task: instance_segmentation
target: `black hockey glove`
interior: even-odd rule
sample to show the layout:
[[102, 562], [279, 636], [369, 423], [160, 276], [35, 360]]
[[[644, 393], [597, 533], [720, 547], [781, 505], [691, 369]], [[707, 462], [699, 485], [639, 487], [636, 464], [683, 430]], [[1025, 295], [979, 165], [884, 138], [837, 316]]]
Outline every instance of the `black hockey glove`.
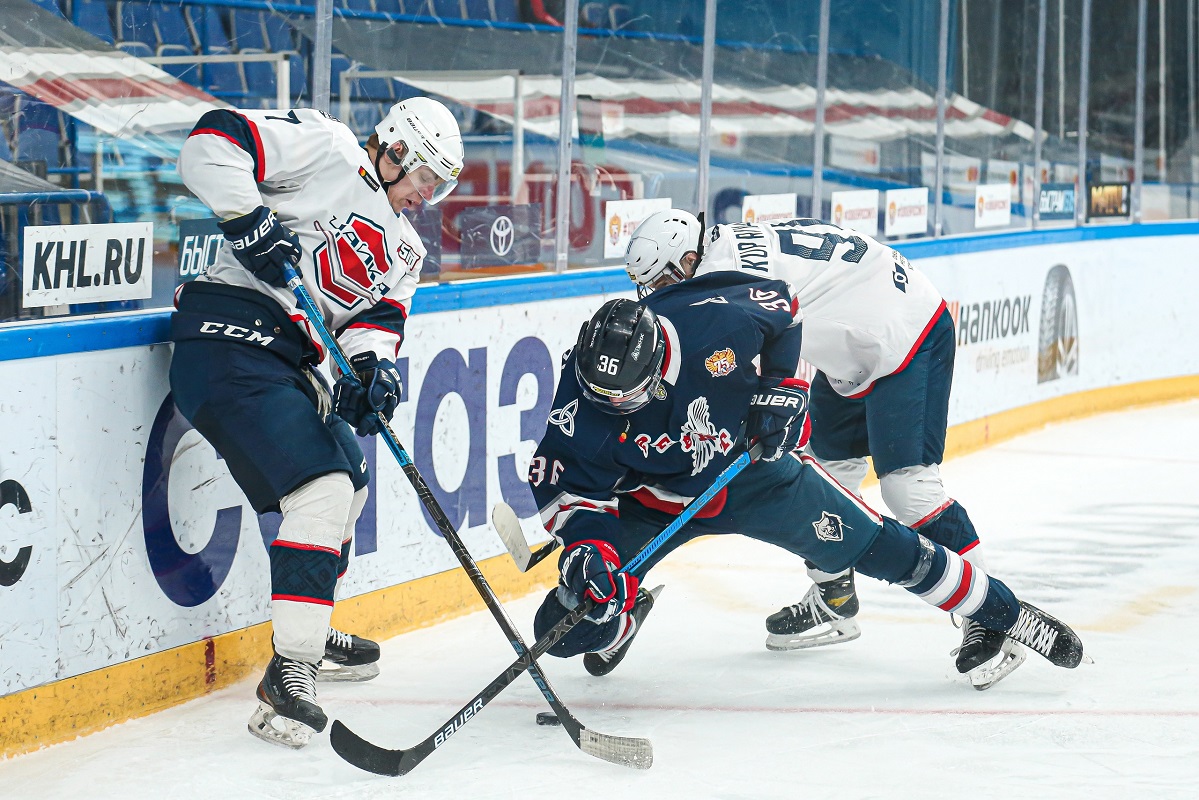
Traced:
[[807, 417], [809, 383], [798, 379], [762, 378], [757, 392], [753, 395], [747, 420], [747, 435], [751, 444], [759, 441], [763, 447], [761, 460], [769, 462], [777, 460], [786, 453], [806, 445], [811, 426]]
[[295, 266], [300, 260], [302, 252], [299, 240], [295, 233], [278, 222], [274, 212], [263, 205], [248, 214], [218, 223], [234, 255], [241, 265], [261, 280], [274, 286], [283, 288], [287, 286], [283, 270], [285, 264]]
[[585, 540], [573, 544], [565, 551], [560, 566], [563, 584], [578, 598], [588, 597], [596, 602], [596, 606], [588, 615], [588, 619], [600, 625], [620, 614], [631, 610], [637, 597], [639, 579], [633, 575], [616, 572], [620, 567], [620, 559], [614, 547], [608, 542], [596, 540]]
[[351, 357], [349, 362], [358, 376], [358, 381], [351, 376], [342, 376], [334, 385], [334, 412], [354, 428], [357, 435], [363, 437], [378, 434], [380, 427], [376, 412], [381, 412], [389, 423], [397, 407], [402, 389], [402, 378], [394, 363], [389, 360], [379, 360], [374, 353], [368, 351]]

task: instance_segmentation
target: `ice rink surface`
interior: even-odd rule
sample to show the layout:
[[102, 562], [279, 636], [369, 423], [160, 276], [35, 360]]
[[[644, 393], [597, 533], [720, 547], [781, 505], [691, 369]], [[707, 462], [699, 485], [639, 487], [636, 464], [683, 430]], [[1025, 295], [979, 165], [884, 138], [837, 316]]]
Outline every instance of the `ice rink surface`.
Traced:
[[[899, 589], [862, 578], [861, 639], [837, 646], [781, 654], [764, 650], [764, 616], [800, 599], [809, 586], [798, 558], [739, 537], [708, 539], [683, 548], [654, 570], [647, 582], [667, 587], [624, 663], [606, 679], [588, 677], [579, 660], [542, 662], [557, 691], [586, 726], [608, 733], [650, 737], [656, 750], [653, 769], [637, 772], [592, 759], [578, 751], [561, 728], [538, 727], [533, 718], [547, 707], [529, 678], [521, 678], [407, 777], [381, 778], [358, 771], [335, 756], [324, 734], [299, 753], [263, 743], [246, 733], [255, 679], [153, 716], [0, 763], [0, 798], [467, 798], [729, 798], [955, 798], [1199, 798], [1199, 401], [1100, 416], [1052, 427], [944, 465], [947, 490], [969, 510], [985, 543], [989, 572], [1078, 630], [1095, 662], [1068, 672], [1032, 655], [1016, 673], [986, 692], [974, 691], [954, 669], [949, 652], [961, 639], [948, 617]], [[381, 678], [365, 684], [321, 684], [321, 701], [328, 714], [384, 747], [410, 747], [431, 733], [515, 657], [489, 613], [480, 613], [385, 642]], [[507, 605], [527, 636], [539, 596]], [[866, 498], [881, 509], [876, 487]]]

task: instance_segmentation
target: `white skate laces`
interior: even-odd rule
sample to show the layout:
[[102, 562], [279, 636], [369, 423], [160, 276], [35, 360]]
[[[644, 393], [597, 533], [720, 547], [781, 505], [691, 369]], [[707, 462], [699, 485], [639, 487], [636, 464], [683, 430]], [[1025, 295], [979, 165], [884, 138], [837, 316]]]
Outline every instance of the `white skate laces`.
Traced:
[[331, 646], [346, 650], [352, 649], [352, 639], [351, 635], [331, 627], [328, 631], [326, 642], [327, 646]]
[[1022, 605], [1017, 621], [1008, 631], [1009, 636], [1032, 648], [1045, 657], [1049, 657], [1059, 633], [1057, 629]]
[[317, 705], [316, 688], [315, 684], [317, 669], [316, 665], [300, 661], [284, 658], [281, 665], [281, 674], [284, 688], [292, 697], [312, 703]]

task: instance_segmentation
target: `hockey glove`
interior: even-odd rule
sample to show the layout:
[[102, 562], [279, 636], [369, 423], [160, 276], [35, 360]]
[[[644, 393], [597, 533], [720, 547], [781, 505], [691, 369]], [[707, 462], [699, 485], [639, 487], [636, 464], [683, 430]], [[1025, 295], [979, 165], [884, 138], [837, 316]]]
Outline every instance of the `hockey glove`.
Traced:
[[381, 412], [389, 423], [397, 407], [402, 389], [402, 378], [394, 363], [389, 360], [379, 360], [374, 353], [369, 351], [350, 357], [350, 363], [358, 377], [343, 376], [334, 385], [334, 412], [354, 428], [357, 435], [363, 437], [378, 434], [380, 427], [376, 412]]
[[274, 212], [264, 206], [259, 206], [254, 212], [218, 223], [234, 255], [241, 265], [261, 280], [276, 287], [287, 288], [283, 268], [285, 264], [295, 266], [300, 260], [302, 252], [298, 238], [295, 233], [278, 222]]
[[810, 431], [810, 426], [807, 416], [809, 383], [796, 379], [762, 378], [758, 390], [752, 397], [747, 422], [747, 433], [750, 443], [760, 442], [763, 447], [762, 460], [769, 462], [778, 460], [781, 456], [806, 444]]
[[600, 625], [620, 614], [631, 610], [636, 599], [639, 579], [633, 575], [616, 572], [620, 567], [620, 559], [611, 543], [597, 540], [585, 540], [571, 545], [564, 553], [560, 567], [563, 583], [577, 597], [586, 597], [595, 601], [596, 605], [587, 618]]

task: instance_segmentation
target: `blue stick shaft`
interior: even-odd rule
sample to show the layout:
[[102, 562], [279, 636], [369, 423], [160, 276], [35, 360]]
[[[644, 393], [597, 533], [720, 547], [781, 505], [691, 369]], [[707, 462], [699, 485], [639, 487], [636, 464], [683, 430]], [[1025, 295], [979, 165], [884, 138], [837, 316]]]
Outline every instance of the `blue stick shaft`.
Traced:
[[749, 452], [744, 452], [721, 472], [709, 488], [687, 505], [679, 515], [619, 571], [624, 572], [635, 573], [662, 545], [701, 510], [738, 474], [751, 463], [752, 457]]

